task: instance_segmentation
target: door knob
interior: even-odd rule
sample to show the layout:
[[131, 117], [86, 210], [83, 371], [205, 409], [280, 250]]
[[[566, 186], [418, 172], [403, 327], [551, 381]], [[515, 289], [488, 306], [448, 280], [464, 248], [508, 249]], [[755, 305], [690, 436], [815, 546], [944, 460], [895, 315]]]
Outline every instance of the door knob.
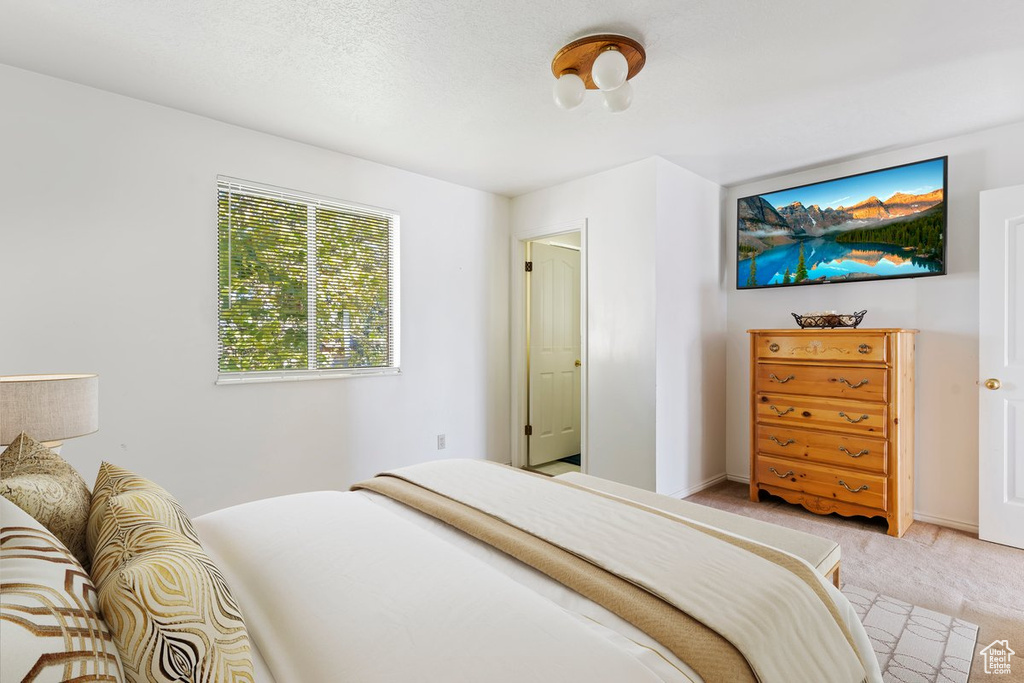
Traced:
[[582, 363], [581, 364], [581, 360], [577, 359], [576, 361], [575, 359], [575, 367], [581, 367]]
[[1001, 388], [1001, 383], [998, 379], [994, 378], [988, 378], [984, 383], [985, 388], [992, 390], [997, 390]]

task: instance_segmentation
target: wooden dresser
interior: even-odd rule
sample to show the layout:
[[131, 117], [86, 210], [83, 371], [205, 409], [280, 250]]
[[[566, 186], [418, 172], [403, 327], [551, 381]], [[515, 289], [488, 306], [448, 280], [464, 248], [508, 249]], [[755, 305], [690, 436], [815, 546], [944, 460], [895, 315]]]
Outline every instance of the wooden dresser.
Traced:
[[888, 535], [902, 536], [913, 520], [914, 390], [914, 330], [890, 329], [749, 330], [751, 337], [751, 451], [750, 496], [756, 502], [762, 490], [821, 514], [883, 516], [888, 522]]

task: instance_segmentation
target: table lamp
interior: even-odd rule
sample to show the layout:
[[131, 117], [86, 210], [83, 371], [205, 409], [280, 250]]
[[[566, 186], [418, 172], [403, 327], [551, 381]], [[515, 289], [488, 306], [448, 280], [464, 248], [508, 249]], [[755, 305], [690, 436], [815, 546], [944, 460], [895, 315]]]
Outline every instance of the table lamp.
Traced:
[[23, 433], [57, 451], [63, 440], [92, 433], [98, 430], [98, 376], [94, 374], [55, 374], [51, 375], [22, 375], [0, 376], [0, 445], [9, 444]]

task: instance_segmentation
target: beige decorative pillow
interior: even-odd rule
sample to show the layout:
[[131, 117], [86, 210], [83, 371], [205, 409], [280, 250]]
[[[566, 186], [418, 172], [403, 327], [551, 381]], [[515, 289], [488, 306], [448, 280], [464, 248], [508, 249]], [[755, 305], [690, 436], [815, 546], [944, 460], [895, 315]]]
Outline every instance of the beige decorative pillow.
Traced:
[[86, 546], [86, 527], [89, 514], [91, 496], [87, 485], [75, 469], [57, 454], [25, 434], [20, 434], [0, 456], [0, 494], [27, 512], [57, 537], [84, 567], [89, 567], [89, 556]]
[[[101, 537], [114, 532], [104, 527], [109, 522], [108, 503], [110, 498], [127, 493], [135, 494], [132, 499], [123, 499], [123, 504], [138, 513], [134, 518], [138, 521], [148, 519], [161, 522], [199, 545], [199, 539], [188, 516], [175, 498], [167, 491], [153, 482], [126, 469], [104, 462], [100, 466], [93, 492], [86, 530], [86, 541], [90, 557], [95, 556]], [[124, 515], [131, 514], [125, 509]]]
[[3, 525], [0, 529], [0, 641], [2, 648], [0, 659], [0, 681], [28, 681], [47, 683], [62, 681], [104, 681], [118, 683], [124, 680], [117, 649], [106, 625], [99, 614], [96, 591], [86, 572], [59, 540], [26, 512], [8, 500], [0, 497], [0, 517]]
[[[99, 602], [121, 656], [127, 680], [135, 682], [196, 681], [253, 682], [254, 674], [248, 635], [240, 612], [220, 572], [202, 549], [156, 523], [125, 525], [130, 530], [123, 537], [127, 551], [132, 557], [109, 575], [99, 588]], [[122, 510], [116, 498], [109, 500], [109, 510], [116, 521]]]

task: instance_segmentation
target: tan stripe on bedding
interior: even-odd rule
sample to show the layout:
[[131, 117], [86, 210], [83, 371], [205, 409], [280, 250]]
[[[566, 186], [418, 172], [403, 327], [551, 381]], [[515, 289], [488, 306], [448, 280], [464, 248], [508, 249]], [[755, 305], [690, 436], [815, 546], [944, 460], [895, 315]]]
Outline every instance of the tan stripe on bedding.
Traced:
[[398, 501], [450, 525], [532, 567], [612, 612], [654, 638], [690, 666], [706, 681], [727, 681], [731, 683], [752, 683], [757, 680], [741, 653], [725, 638], [680, 610], [643, 589], [571, 553], [474, 508], [396, 477], [378, 477], [355, 485], [351, 488], [370, 490]]

